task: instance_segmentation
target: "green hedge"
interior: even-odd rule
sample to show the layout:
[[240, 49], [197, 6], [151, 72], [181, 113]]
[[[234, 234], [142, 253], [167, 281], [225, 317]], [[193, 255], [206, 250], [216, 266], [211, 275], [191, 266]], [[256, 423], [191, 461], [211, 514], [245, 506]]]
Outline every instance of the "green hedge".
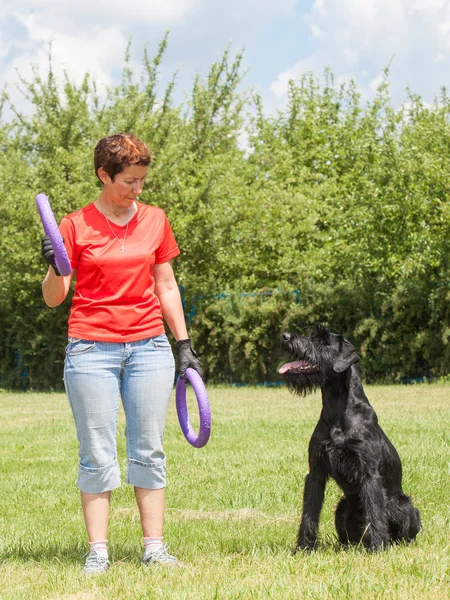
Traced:
[[[342, 287], [331, 290], [315, 290], [314, 300], [297, 291], [261, 290], [252, 294], [237, 293], [218, 298], [204, 306], [200, 303], [200, 309], [192, 319], [190, 328], [200, 354], [207, 380], [215, 382], [255, 384], [281, 382], [277, 367], [287, 359], [281, 348], [281, 334], [285, 331], [301, 332], [306, 326], [316, 323], [326, 324], [333, 331], [345, 335], [357, 348], [361, 359], [360, 368], [367, 382], [397, 382], [440, 377], [448, 371], [450, 356], [448, 341], [433, 333], [432, 329], [420, 328], [420, 322], [433, 319], [424, 294], [421, 298], [419, 291], [405, 290], [405, 296], [386, 305], [379, 316], [363, 315], [355, 295]], [[399, 352], [398, 337], [402, 338], [402, 348]], [[416, 298], [416, 303], [411, 303], [410, 297]]]
[[[227, 50], [205, 77], [197, 76], [184, 104], [176, 105], [172, 97], [174, 81], [162, 91], [158, 85], [160, 64], [168, 41], [164, 38], [153, 60], [145, 54], [140, 72], [132, 74], [128, 52], [121, 83], [101, 99], [88, 75], [80, 86], [68, 80], [56, 81], [50, 65], [47, 78], [22, 83], [34, 110], [0, 126], [0, 385], [11, 387], [60, 388], [69, 303], [50, 311], [41, 298], [41, 283], [46, 270], [40, 255], [41, 224], [34, 204], [37, 192], [48, 194], [57, 220], [93, 200], [99, 191], [92, 163], [92, 149], [100, 137], [120, 130], [134, 132], [148, 143], [155, 157], [141, 201], [161, 206], [167, 213], [182, 252], [175, 265], [178, 282], [184, 288], [187, 313], [197, 310], [190, 327], [210, 381], [255, 383], [276, 380], [280, 357], [280, 332], [322, 322], [348, 337], [359, 349], [366, 379], [373, 381], [446, 376], [450, 371], [450, 102], [444, 89], [431, 107], [407, 90], [405, 106], [396, 110], [390, 102], [388, 72], [372, 101], [362, 102], [354, 82], [337, 85], [329, 71], [319, 80], [311, 73], [290, 84], [287, 107], [274, 114], [266, 114], [260, 97], [241, 89], [242, 54], [231, 57]], [[247, 132], [248, 148], [240, 148], [243, 130]]]

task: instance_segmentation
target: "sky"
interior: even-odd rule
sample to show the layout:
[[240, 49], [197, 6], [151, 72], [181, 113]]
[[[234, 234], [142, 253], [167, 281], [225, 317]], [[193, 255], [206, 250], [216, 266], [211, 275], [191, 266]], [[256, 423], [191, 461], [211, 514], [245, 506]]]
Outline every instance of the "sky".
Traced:
[[400, 105], [405, 101], [407, 85], [429, 104], [450, 81], [450, 0], [120, 0], [0, 0], [0, 89], [6, 86], [19, 109], [25, 109], [27, 101], [15, 90], [19, 75], [26, 80], [30, 78], [33, 65], [45, 75], [48, 63], [48, 48], [51, 41], [54, 71], [59, 79], [65, 70], [73, 81], [80, 82], [87, 71], [91, 74], [101, 89], [117, 83], [123, 68], [123, 58], [127, 44], [131, 39], [132, 59], [137, 74], [141, 68], [143, 51], [146, 45], [150, 58], [154, 56], [165, 32], [170, 31], [168, 46], [161, 68], [160, 87], [163, 91], [169, 80], [177, 72], [175, 101], [181, 102], [189, 95], [195, 75], [206, 75], [212, 63], [218, 60], [228, 46], [232, 55], [244, 48], [245, 76], [241, 87], [259, 92], [267, 111], [283, 109], [288, 82], [311, 70], [319, 79], [327, 67], [331, 68], [337, 81], [354, 78], [364, 98], [372, 98], [385, 67], [391, 63], [391, 90], [394, 104]]

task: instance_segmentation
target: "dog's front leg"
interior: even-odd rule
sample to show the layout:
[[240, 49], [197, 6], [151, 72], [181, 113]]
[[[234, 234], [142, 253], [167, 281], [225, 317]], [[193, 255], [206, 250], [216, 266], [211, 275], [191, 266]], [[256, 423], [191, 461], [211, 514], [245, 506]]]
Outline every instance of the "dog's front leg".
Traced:
[[375, 476], [364, 480], [361, 490], [360, 504], [364, 511], [365, 529], [361, 541], [366, 548], [372, 551], [380, 549], [387, 545], [389, 541], [388, 521], [386, 511], [386, 500], [381, 477]]
[[297, 539], [296, 549], [312, 550], [316, 543], [319, 519], [324, 497], [325, 486], [327, 479], [327, 474], [325, 470], [315, 468], [311, 470], [305, 479], [303, 502], [303, 510], [302, 517]]

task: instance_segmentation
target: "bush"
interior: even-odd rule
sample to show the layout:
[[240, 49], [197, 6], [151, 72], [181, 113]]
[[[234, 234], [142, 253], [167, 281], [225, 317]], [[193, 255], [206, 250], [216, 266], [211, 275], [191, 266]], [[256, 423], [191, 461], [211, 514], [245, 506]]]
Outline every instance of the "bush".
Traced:
[[200, 312], [191, 323], [191, 333], [196, 341], [196, 348], [200, 354], [206, 380], [224, 383], [242, 383], [253, 384], [263, 382], [276, 382], [281, 380], [278, 371], [283, 355], [281, 348], [281, 333], [289, 328], [289, 323], [295, 320], [302, 309], [298, 303], [298, 291], [262, 290], [251, 294], [237, 293], [222, 295], [202, 308], [200, 300]]
[[[57, 220], [95, 199], [99, 186], [92, 168], [92, 149], [99, 138], [119, 130], [134, 132], [147, 142], [155, 158], [141, 200], [165, 209], [182, 252], [175, 264], [177, 279], [184, 289], [187, 312], [195, 305], [197, 313], [190, 332], [201, 352], [209, 381], [275, 382], [280, 359], [280, 331], [321, 322], [350, 339], [359, 350], [366, 379], [372, 381], [447, 376], [450, 356], [450, 101], [444, 90], [432, 106], [425, 106], [420, 98], [407, 91], [408, 105], [397, 111], [391, 107], [387, 72], [373, 101], [362, 104], [354, 81], [338, 85], [329, 70], [319, 82], [311, 73], [290, 84], [287, 108], [275, 114], [265, 115], [261, 99], [240, 91], [242, 54], [231, 59], [227, 50], [204, 79], [197, 75], [186, 103], [176, 107], [172, 99], [173, 81], [161, 92], [158, 87], [159, 68], [168, 42], [164, 37], [153, 61], [145, 52], [140, 77], [132, 73], [128, 51], [120, 84], [101, 100], [89, 75], [79, 87], [67, 79], [57, 83], [49, 63], [48, 78], [22, 82], [35, 110], [31, 115], [18, 114], [14, 122], [0, 124], [0, 333], [0, 384], [9, 387], [60, 388], [69, 303], [50, 311], [43, 303], [40, 286], [46, 270], [39, 253], [42, 229], [33, 199], [39, 191], [48, 194]], [[255, 115], [247, 120], [249, 151], [239, 148], [246, 108]], [[299, 290], [299, 302], [291, 292]]]

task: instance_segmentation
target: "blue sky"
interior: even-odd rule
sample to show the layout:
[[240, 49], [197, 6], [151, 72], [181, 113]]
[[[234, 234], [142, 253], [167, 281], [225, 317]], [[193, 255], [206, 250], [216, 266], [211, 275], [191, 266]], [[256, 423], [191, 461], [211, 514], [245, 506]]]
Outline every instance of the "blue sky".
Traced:
[[20, 108], [26, 105], [14, 90], [18, 70], [25, 79], [29, 78], [32, 63], [45, 72], [49, 40], [53, 45], [54, 68], [59, 77], [64, 68], [72, 79], [80, 81], [85, 72], [90, 72], [101, 88], [115, 83], [122, 67], [125, 48], [132, 35], [133, 58], [138, 72], [143, 49], [147, 43], [150, 56], [154, 55], [165, 31], [170, 30], [169, 46], [162, 67], [161, 89], [174, 72], [178, 71], [176, 99], [181, 100], [185, 89], [188, 95], [195, 73], [205, 74], [229, 43], [233, 53], [244, 47], [244, 64], [247, 72], [242, 86], [258, 90], [268, 111], [282, 108], [286, 98], [287, 82], [310, 70], [320, 77], [327, 66], [331, 67], [337, 79], [354, 78], [364, 97], [371, 98], [384, 68], [392, 58], [391, 78], [394, 103], [400, 105], [405, 99], [405, 88], [407, 84], [427, 102], [431, 102], [442, 86], [450, 84], [450, 0], [126, 0], [0, 0], [0, 87], [6, 85]]

